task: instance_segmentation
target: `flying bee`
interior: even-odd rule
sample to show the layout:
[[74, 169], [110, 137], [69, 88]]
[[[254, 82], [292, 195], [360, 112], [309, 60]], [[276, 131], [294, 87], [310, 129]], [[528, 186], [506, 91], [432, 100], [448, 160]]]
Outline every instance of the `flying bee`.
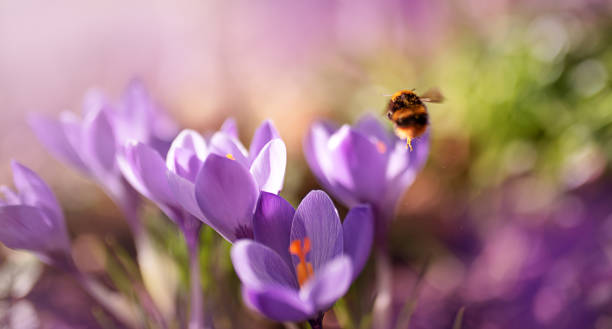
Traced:
[[407, 146], [412, 152], [412, 146], [411, 141], [416, 138], [422, 135], [426, 132], [429, 122], [429, 118], [425, 102], [439, 103], [443, 101], [443, 97], [437, 87], [429, 90], [420, 96], [416, 95], [414, 90], [401, 90], [392, 95], [387, 108], [387, 116], [395, 125], [394, 129], [397, 136], [407, 140]]

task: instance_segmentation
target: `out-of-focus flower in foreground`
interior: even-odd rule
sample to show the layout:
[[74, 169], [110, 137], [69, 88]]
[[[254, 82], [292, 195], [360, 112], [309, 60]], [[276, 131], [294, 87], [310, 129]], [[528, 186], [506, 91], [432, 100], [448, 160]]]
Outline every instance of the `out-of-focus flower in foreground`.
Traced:
[[70, 244], [65, 223], [64, 216], [56, 198], [48, 186], [36, 173], [15, 161], [11, 162], [16, 192], [5, 186], [0, 186], [0, 191], [5, 198], [0, 198], [0, 242], [13, 249], [22, 249], [34, 252], [46, 263], [63, 266], [70, 257]]
[[172, 215], [179, 211], [184, 211], [209, 225], [230, 242], [239, 238], [252, 237], [252, 218], [260, 190], [276, 193], [282, 188], [286, 164], [286, 147], [271, 122], [265, 121], [256, 132], [248, 152], [237, 138], [235, 126], [231, 120], [225, 123], [222, 129], [206, 139], [193, 130], [183, 130], [172, 143], [165, 162], [160, 155], [149, 146], [138, 142], [132, 142], [125, 145], [124, 155], [119, 158], [120, 166], [126, 177], [136, 189], [158, 204], [175, 222], [180, 216]]
[[326, 123], [315, 123], [310, 129], [304, 143], [305, 157], [313, 173], [326, 189], [348, 207], [363, 203], [372, 205], [376, 221], [376, 237], [385, 237], [388, 222], [392, 219], [398, 201], [404, 192], [412, 183], [428, 157], [429, 149], [429, 134], [413, 141], [413, 152], [407, 150], [405, 142], [386, 130], [378, 120], [370, 115], [365, 115], [353, 127], [346, 125], [338, 128]]
[[16, 192], [5, 186], [0, 186], [0, 191], [4, 198], [0, 198], [0, 242], [13, 249], [21, 249], [29, 251], [37, 255], [41, 261], [59, 268], [72, 275], [91, 296], [103, 307], [129, 328], [135, 328], [139, 327], [133, 313], [134, 309], [132, 304], [121, 296], [111, 292], [78, 270], [71, 255], [70, 242], [62, 210], [56, 198], [47, 184], [33, 171], [13, 160], [12, 167]]
[[373, 221], [371, 209], [366, 205], [360, 205], [351, 209], [342, 223], [330, 198], [322, 191], [312, 191], [303, 200], [296, 210], [284, 199], [274, 194], [262, 192], [254, 218], [254, 240], [244, 239], [236, 242], [231, 251], [233, 265], [243, 284], [243, 294], [247, 304], [269, 318], [279, 321], [321, 321], [323, 312], [330, 308], [348, 289], [351, 283], [360, 272], [367, 260], [373, 239]]
[[39, 139], [51, 153], [80, 171], [94, 178], [120, 207], [134, 228], [137, 215], [138, 197], [123, 178], [116, 162], [117, 148], [129, 139], [135, 139], [149, 144], [164, 155], [167, 150], [169, 143], [176, 133], [176, 127], [155, 105], [139, 82], [134, 80], [128, 87], [121, 103], [116, 107], [112, 106], [98, 93], [90, 92], [85, 99], [83, 117], [82, 121], [71, 112], [63, 112], [58, 120], [51, 119], [38, 115], [33, 115], [30, 119], [30, 124]]
[[[411, 318], [410, 329], [451, 328], [458, 310], [464, 306], [463, 323], [465, 328], [553, 328], [558, 329], [581, 328], [611, 328], [612, 310], [612, 261], [609, 253], [612, 243], [612, 206], [609, 182], [599, 185], [591, 185], [588, 189], [576, 190], [559, 195], [554, 202], [527, 217], [516, 204], [525, 198], [505, 190], [495, 191], [474, 201], [496, 199], [501, 201], [491, 207], [485, 226], [479, 226], [483, 215], [463, 219], [461, 231], [454, 233], [448, 244], [450, 253], [431, 262], [419, 289], [418, 305]], [[400, 280], [415, 281], [416, 275], [395, 276]], [[397, 307], [406, 301], [400, 292], [396, 300]]]

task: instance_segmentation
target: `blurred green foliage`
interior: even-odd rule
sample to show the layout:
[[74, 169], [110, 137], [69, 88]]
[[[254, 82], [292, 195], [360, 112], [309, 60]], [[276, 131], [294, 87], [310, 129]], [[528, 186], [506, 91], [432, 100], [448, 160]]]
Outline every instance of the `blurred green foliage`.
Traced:
[[[583, 156], [580, 160], [608, 162], [612, 157], [612, 149], [610, 143], [612, 131], [612, 96], [608, 79], [608, 72], [612, 62], [612, 49], [609, 42], [593, 42], [592, 38], [600, 37], [585, 30], [572, 41], [568, 22], [562, 17], [546, 16], [536, 18], [531, 22], [512, 24], [520, 28], [490, 41], [477, 44], [461, 43], [456, 51], [442, 61], [439, 73], [449, 79], [444, 79], [449, 97], [449, 113], [470, 136], [470, 149], [474, 152], [472, 176], [474, 182], [480, 185], [503, 182], [510, 174], [522, 173], [533, 168], [543, 178], [557, 178], [571, 184], [571, 179], [562, 175], [573, 174], [573, 170], [593, 170], [596, 164], [578, 164], [575, 169], [571, 167], [575, 158]], [[610, 26], [605, 26], [601, 35], [609, 35]], [[596, 153], [594, 158], [583, 155], [589, 151]], [[438, 120], [445, 120], [440, 114]]]
[[455, 150], [451, 157], [467, 156], [468, 184], [475, 189], [494, 186], [513, 176], [530, 172], [562, 189], [574, 187], [597, 177], [603, 172], [612, 158], [612, 97], [609, 72], [612, 68], [612, 26], [606, 17], [594, 18], [590, 21], [564, 13], [546, 13], [540, 16], [530, 17], [519, 15], [507, 17], [504, 26], [487, 31], [463, 30], [445, 44], [439, 54], [426, 58], [406, 56], [394, 49], [382, 49], [377, 57], [344, 59], [352, 69], [330, 65], [320, 77], [335, 87], [322, 96], [331, 108], [345, 111], [335, 115], [339, 121], [352, 121], [364, 111], [380, 111], [381, 117], [387, 99], [386, 95], [398, 90], [415, 88], [421, 93], [433, 86], [439, 86], [446, 98], [443, 105], [430, 105], [434, 143], [430, 162], [439, 159], [439, 141], [452, 140], [459, 142], [458, 146], [467, 148], [467, 155]]

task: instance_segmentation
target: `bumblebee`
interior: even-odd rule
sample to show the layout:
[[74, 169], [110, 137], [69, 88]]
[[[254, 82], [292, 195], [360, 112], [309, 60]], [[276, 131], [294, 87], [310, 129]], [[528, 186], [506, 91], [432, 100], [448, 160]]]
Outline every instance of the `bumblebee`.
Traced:
[[443, 97], [438, 89], [431, 89], [420, 96], [416, 95], [414, 90], [401, 90], [392, 95], [387, 108], [387, 116], [395, 125], [394, 129], [397, 136], [407, 141], [407, 147], [412, 151], [411, 141], [416, 138], [422, 135], [426, 132], [429, 122], [429, 118], [425, 102], [429, 102], [438, 103], [443, 101]]

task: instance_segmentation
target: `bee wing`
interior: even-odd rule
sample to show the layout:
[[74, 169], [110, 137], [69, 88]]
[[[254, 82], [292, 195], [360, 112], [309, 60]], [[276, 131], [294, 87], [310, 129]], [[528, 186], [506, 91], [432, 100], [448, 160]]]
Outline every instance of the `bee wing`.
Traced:
[[435, 87], [428, 90], [423, 94], [419, 96], [420, 99], [425, 102], [439, 103], [443, 102], [444, 98], [444, 97], [440, 91], [439, 88]]

